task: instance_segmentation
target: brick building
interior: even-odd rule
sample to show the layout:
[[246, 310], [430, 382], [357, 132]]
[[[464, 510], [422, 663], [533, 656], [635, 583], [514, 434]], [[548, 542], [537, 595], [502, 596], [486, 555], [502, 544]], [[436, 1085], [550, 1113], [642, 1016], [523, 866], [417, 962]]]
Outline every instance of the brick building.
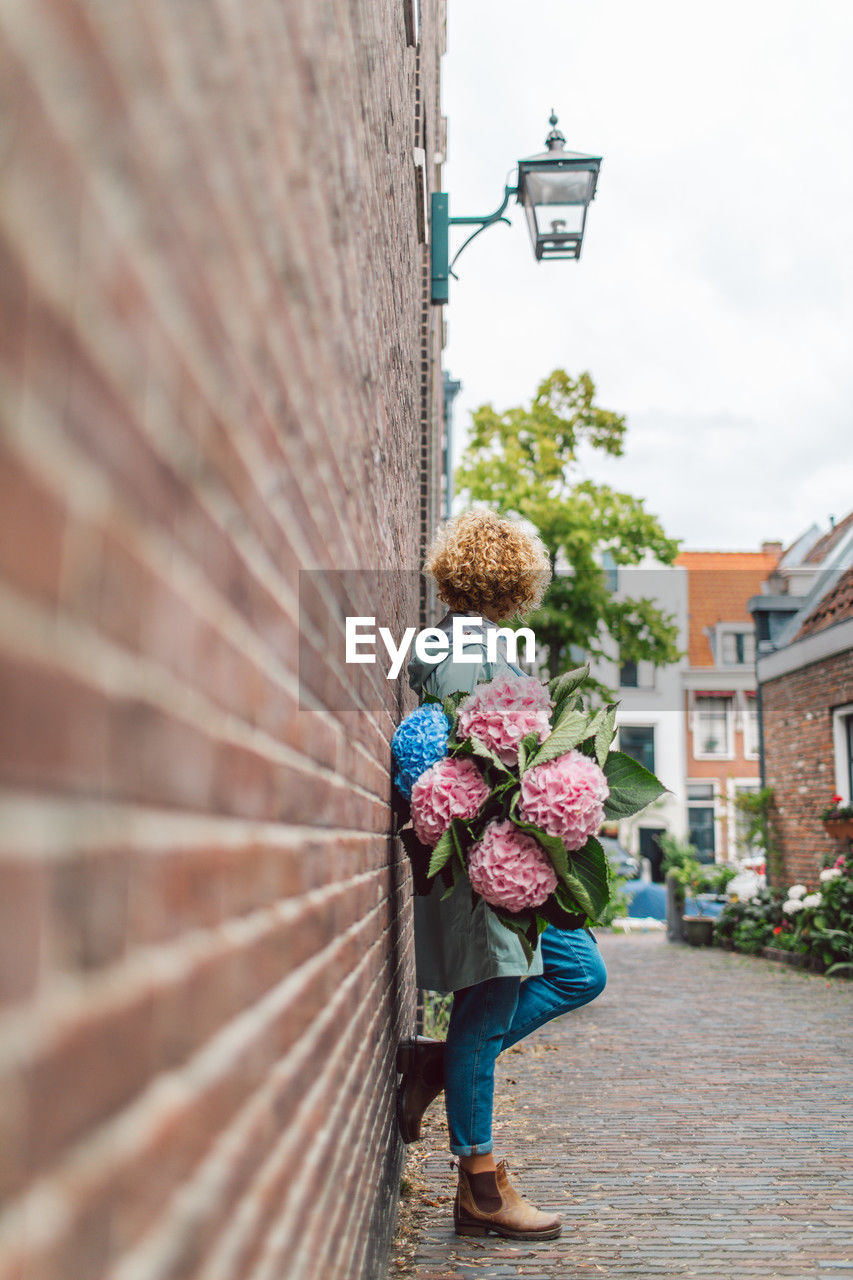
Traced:
[[759, 746], [754, 659], [754, 626], [748, 602], [777, 563], [782, 545], [766, 542], [760, 552], [682, 552], [675, 564], [686, 571], [688, 620], [687, 661], [682, 673], [683, 703], [685, 722], [686, 793], [688, 838], [705, 858], [727, 861], [748, 851], [740, 848], [736, 802], [738, 793], [759, 788]]
[[0, 1], [3, 131], [0, 212], [0, 1104], [0, 1280], [177, 1280], [341, 1280], [378, 1275], [393, 1221], [401, 1153], [394, 1122], [394, 1046], [414, 1019], [408, 870], [389, 832], [388, 740], [401, 709], [388, 684], [366, 714], [350, 715], [332, 702], [299, 709], [299, 570], [387, 568], [391, 613], [417, 615], [416, 567], [439, 508], [441, 312], [428, 306], [425, 210], [444, 147], [438, 79], [444, 36], [443, 0], [214, 5]]
[[825, 855], [845, 851], [848, 843], [832, 840], [817, 815], [830, 804], [832, 793], [841, 795], [847, 804], [853, 799], [853, 566], [832, 574], [831, 586], [821, 581], [809, 602], [794, 619], [792, 638], [758, 659], [761, 696], [765, 779], [774, 792], [777, 831], [781, 849], [784, 883], [801, 882], [814, 886]]

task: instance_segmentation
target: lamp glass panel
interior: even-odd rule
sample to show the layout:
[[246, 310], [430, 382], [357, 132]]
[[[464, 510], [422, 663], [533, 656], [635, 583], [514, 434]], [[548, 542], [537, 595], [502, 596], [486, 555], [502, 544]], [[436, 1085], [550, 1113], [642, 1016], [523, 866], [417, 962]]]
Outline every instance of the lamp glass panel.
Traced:
[[580, 234], [583, 228], [584, 206], [550, 204], [546, 206], [539, 206], [536, 210], [536, 216], [540, 238], [570, 234], [574, 235]]
[[593, 189], [595, 175], [587, 170], [559, 170], [553, 169], [549, 171], [530, 171], [526, 173], [525, 180], [531, 202], [536, 205], [584, 205], [589, 203]]

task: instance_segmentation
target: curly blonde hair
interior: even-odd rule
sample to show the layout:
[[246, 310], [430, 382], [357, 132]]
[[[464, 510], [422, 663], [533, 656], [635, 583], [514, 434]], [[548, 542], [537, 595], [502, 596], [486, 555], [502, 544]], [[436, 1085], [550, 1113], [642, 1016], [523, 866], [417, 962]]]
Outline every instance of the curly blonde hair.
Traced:
[[423, 570], [434, 578], [440, 598], [454, 611], [490, 615], [505, 620], [531, 611], [540, 604], [551, 578], [551, 564], [546, 548], [538, 536], [525, 531], [519, 523], [488, 510], [469, 509], [442, 525], [428, 551]]

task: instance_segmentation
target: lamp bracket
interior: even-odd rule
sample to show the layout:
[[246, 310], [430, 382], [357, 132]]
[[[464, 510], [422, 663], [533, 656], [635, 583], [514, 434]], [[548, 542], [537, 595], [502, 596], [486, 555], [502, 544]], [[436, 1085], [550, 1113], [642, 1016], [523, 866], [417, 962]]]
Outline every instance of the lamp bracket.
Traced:
[[[492, 214], [484, 216], [471, 216], [449, 217], [446, 193], [434, 193], [431, 202], [432, 224], [431, 231], [432, 303], [440, 305], [448, 301], [448, 284], [450, 275], [458, 279], [452, 268], [463, 251], [473, 239], [488, 227], [499, 222], [511, 225], [509, 219], [503, 216], [511, 197], [517, 194], [517, 187], [506, 186], [502, 203]], [[464, 241], [450, 262], [449, 257], [449, 229], [451, 225], [472, 226], [476, 228]]]

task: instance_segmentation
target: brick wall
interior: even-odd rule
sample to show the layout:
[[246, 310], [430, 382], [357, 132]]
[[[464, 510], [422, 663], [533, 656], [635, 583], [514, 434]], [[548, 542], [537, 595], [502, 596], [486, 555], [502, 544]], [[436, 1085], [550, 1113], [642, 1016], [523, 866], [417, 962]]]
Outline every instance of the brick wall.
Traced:
[[847, 651], [771, 680], [761, 686], [764, 733], [766, 784], [774, 788], [785, 883], [803, 882], [814, 888], [825, 854], [845, 852], [847, 841], [833, 841], [817, 816], [835, 790], [832, 720], [832, 709], [853, 701], [853, 652]]
[[[435, 422], [440, 313], [423, 307], [424, 246], [418, 232], [415, 176], [416, 106], [436, 137], [443, 12], [438, 0], [421, 0], [420, 72], [398, 0], [176, 4], [163, 0], [0, 0], [0, 818], [0, 1280], [309, 1280], [377, 1276], [393, 1221], [401, 1151], [394, 1124], [394, 1045], [414, 1019], [408, 870], [388, 832], [388, 741], [400, 709], [393, 687], [366, 713], [298, 710], [298, 569], [414, 566], [418, 563], [421, 455]], [[418, 607], [409, 578], [390, 587], [399, 610]]]

